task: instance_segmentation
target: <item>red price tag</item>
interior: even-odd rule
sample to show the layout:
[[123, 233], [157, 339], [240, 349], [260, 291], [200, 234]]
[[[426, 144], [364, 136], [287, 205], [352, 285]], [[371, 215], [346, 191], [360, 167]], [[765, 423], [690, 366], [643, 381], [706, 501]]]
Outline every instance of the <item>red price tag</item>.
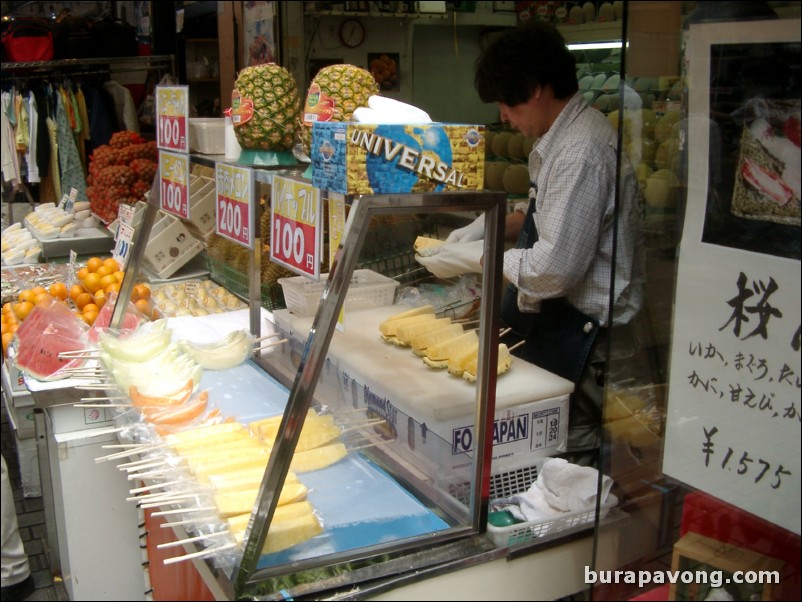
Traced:
[[181, 151], [186, 152], [187, 142], [187, 120], [181, 117], [159, 116], [158, 129], [158, 135], [160, 143], [156, 146], [163, 149]]
[[217, 205], [216, 216], [216, 233], [250, 248], [253, 246], [254, 215], [252, 209], [254, 205], [253, 182], [253, 169], [218, 163], [215, 168]]
[[188, 129], [189, 107], [189, 95], [187, 86], [156, 86], [157, 147], [160, 149], [177, 151], [185, 153], [189, 153]]
[[320, 234], [322, 223], [322, 215], [319, 191], [307, 183], [276, 176], [273, 178], [271, 212], [271, 260], [284, 266], [299, 274], [319, 279], [320, 275]]
[[188, 189], [189, 161], [187, 155], [179, 155], [161, 150], [159, 156], [160, 178], [160, 206], [162, 210], [175, 215], [183, 219], [189, 219], [189, 196]]

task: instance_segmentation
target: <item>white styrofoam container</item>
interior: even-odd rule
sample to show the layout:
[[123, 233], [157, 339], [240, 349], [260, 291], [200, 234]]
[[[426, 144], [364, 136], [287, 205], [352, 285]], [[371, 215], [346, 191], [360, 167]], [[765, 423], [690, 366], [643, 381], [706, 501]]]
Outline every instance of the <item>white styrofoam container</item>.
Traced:
[[223, 155], [225, 152], [225, 125], [224, 118], [189, 118], [189, 144], [190, 150], [199, 153], [213, 155]]
[[19, 369], [11, 362], [7, 360], [3, 360], [2, 369], [3, 387], [8, 387], [15, 392], [27, 392], [23, 375]]
[[206, 237], [215, 230], [215, 217], [216, 186], [214, 179], [209, 177], [190, 175], [190, 199], [189, 224], [194, 231], [202, 237]]
[[110, 409], [98, 408], [88, 408], [74, 407], [74, 405], [61, 405], [49, 407], [45, 410], [49, 415], [53, 433], [61, 433], [72, 432], [95, 428], [104, 428], [114, 426], [113, 417]]
[[3, 389], [3, 399], [11, 425], [17, 436], [21, 439], [33, 438], [35, 436], [34, 407], [33, 399], [31, 394], [26, 392], [11, 392]]

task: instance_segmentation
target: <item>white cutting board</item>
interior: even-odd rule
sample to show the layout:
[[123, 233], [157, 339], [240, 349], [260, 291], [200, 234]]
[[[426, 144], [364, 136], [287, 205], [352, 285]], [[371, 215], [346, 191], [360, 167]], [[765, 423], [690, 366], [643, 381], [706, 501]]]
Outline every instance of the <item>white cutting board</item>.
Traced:
[[[448, 374], [446, 370], [435, 370], [425, 365], [420, 357], [414, 354], [410, 348], [398, 347], [380, 340], [379, 325], [386, 318], [410, 308], [404, 306], [394, 305], [346, 313], [343, 331], [335, 331], [329, 353], [330, 360], [336, 365], [339, 372], [347, 374], [370, 387], [372, 392], [415, 410], [416, 415], [429, 420], [440, 421], [465, 416], [473, 417], [476, 405], [476, 384]], [[518, 358], [514, 358], [510, 369], [498, 377], [496, 393], [496, 412], [523, 404], [568, 395], [574, 390], [571, 382]], [[313, 318], [296, 316], [287, 310], [277, 310], [272, 313], [277, 325], [297, 339], [306, 340]]]

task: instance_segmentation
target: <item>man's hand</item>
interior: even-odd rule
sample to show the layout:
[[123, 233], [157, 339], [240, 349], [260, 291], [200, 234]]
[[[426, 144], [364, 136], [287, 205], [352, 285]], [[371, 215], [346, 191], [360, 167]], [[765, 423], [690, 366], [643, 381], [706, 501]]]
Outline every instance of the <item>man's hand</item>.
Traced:
[[416, 260], [434, 275], [440, 278], [449, 278], [456, 277], [469, 272], [482, 272], [481, 260], [484, 250], [484, 240], [477, 240], [472, 242], [462, 243], [446, 243], [433, 249], [434, 253], [426, 257], [419, 255], [415, 256]]

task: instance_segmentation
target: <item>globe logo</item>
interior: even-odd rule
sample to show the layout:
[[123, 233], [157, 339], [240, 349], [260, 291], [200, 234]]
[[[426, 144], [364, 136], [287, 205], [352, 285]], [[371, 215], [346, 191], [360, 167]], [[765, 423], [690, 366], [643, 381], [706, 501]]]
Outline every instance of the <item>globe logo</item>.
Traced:
[[[376, 135], [391, 140], [396, 144], [400, 143], [418, 155], [415, 165], [419, 163], [421, 157], [425, 156], [437, 163], [452, 164], [452, 154], [451, 143], [445, 130], [440, 126], [402, 126], [389, 124], [378, 126], [375, 130]], [[398, 165], [399, 154], [389, 161], [381, 154], [368, 154], [366, 162], [369, 183], [374, 192], [397, 192], [402, 193], [411, 192], [420, 178], [426, 176]], [[442, 191], [446, 185], [438, 182], [433, 190]]]

